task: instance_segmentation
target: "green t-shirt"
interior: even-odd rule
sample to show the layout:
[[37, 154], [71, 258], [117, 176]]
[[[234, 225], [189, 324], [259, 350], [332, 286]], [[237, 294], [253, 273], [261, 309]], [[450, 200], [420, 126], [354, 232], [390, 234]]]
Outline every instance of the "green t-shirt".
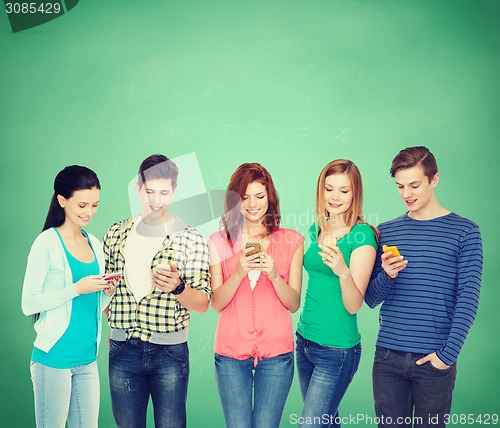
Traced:
[[[304, 256], [304, 265], [309, 277], [307, 290], [304, 305], [298, 326], [298, 333], [307, 339], [322, 345], [344, 348], [350, 348], [358, 344], [361, 339], [358, 329], [356, 315], [350, 315], [343, 305], [339, 278], [322, 260], [319, 254], [321, 250], [318, 246], [315, 224], [309, 228], [310, 245]], [[337, 245], [342, 253], [347, 266], [349, 266], [352, 252], [359, 247], [370, 245], [377, 249], [377, 245], [375, 233], [369, 225], [361, 223], [355, 225], [348, 234], [338, 240]]]

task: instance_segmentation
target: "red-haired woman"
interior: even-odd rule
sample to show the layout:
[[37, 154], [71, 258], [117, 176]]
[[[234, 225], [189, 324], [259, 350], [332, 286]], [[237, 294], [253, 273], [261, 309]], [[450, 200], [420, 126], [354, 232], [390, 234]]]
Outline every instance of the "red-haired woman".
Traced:
[[[219, 393], [227, 427], [279, 427], [284, 406], [293, 378], [293, 336], [290, 312], [295, 312], [299, 309], [302, 280], [303, 237], [296, 231], [279, 227], [280, 217], [278, 196], [271, 177], [267, 170], [256, 162], [240, 165], [232, 176], [226, 192], [225, 211], [221, 221], [221, 230], [211, 235], [209, 242], [211, 259], [212, 308], [220, 313], [215, 340], [215, 370]], [[256, 246], [246, 248], [247, 243], [257, 243], [260, 251], [250, 256]]]

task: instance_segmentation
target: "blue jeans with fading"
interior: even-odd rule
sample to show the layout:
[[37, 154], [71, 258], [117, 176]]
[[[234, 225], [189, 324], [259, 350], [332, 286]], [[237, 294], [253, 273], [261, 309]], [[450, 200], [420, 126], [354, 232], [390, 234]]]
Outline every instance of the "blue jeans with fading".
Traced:
[[351, 348], [338, 348], [322, 345], [304, 338], [297, 332], [296, 349], [297, 368], [301, 392], [304, 403], [300, 427], [340, 427], [338, 420], [338, 408], [343, 397], [358, 368], [361, 356], [361, 345], [359, 344]]
[[118, 341], [110, 340], [109, 363], [109, 378], [113, 413], [118, 428], [146, 428], [146, 422], [148, 401], [151, 395], [155, 424], [155, 428], [181, 428], [186, 426], [186, 405], [189, 370], [189, 354], [187, 342], [173, 345], [161, 345], [144, 342], [138, 339], [130, 339], [126, 341]]
[[64, 428], [67, 420], [69, 428], [98, 428], [100, 389], [97, 363], [95, 362], [72, 368], [62, 369], [49, 367], [37, 362], [31, 362], [30, 369], [34, 392], [36, 427], [41, 428]]
[[293, 351], [270, 358], [262, 358], [254, 368], [254, 358], [239, 360], [215, 353], [215, 374], [224, 415], [227, 428], [278, 428], [280, 423], [285, 403], [292, 383], [294, 370], [293, 357]]

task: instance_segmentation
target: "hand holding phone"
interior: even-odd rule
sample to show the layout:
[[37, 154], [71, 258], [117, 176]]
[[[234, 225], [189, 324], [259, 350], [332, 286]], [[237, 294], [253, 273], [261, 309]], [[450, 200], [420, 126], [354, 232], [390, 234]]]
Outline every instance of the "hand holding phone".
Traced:
[[[382, 256], [382, 268], [389, 277], [393, 279], [397, 277], [400, 271], [406, 268], [408, 261], [404, 260], [396, 246], [390, 246], [384, 245], [382, 248], [384, 252], [385, 256]], [[385, 253], [389, 253], [390, 251], [390, 255]]]

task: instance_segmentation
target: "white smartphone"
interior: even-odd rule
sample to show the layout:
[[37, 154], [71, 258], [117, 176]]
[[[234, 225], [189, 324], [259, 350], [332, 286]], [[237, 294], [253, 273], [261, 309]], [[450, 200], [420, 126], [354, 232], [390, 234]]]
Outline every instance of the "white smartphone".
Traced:
[[112, 280], [117, 279], [118, 281], [121, 277], [121, 274], [117, 273], [109, 273], [102, 277], [102, 280]]
[[166, 270], [171, 271], [171, 269], [170, 264], [163, 263], [159, 263], [156, 267], [157, 270]]

